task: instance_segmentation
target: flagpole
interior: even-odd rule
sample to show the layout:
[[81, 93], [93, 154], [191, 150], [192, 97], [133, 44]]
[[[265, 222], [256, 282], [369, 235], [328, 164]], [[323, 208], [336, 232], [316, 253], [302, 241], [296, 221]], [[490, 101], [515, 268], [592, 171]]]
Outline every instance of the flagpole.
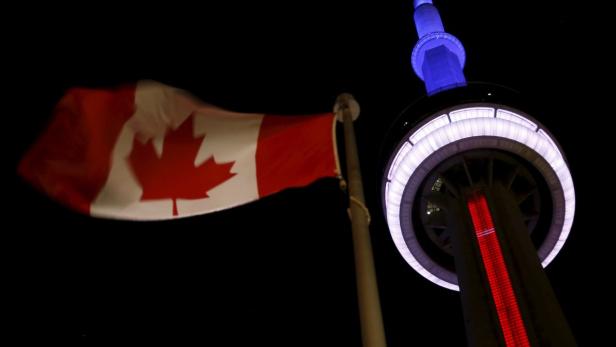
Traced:
[[349, 200], [349, 210], [352, 228], [358, 299], [362, 340], [364, 347], [385, 347], [386, 343], [380, 305], [378, 289], [369, 229], [370, 215], [365, 203], [360, 167], [353, 122], [359, 115], [359, 105], [352, 95], [345, 93], [338, 96], [334, 109], [337, 119], [344, 123], [344, 134]]

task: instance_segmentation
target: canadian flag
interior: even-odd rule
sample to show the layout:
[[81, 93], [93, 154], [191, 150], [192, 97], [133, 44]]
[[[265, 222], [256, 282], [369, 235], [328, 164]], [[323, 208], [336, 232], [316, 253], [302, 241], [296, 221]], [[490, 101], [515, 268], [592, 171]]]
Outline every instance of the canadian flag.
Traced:
[[59, 103], [49, 126], [22, 159], [18, 171], [28, 181], [55, 199], [76, 210], [98, 217], [139, 220], [169, 219], [207, 213], [243, 204], [290, 187], [306, 186], [320, 177], [335, 177], [339, 174], [335, 136], [335, 118], [332, 113], [304, 116], [279, 116], [230, 112], [204, 103], [182, 90], [151, 81], [146, 81], [112, 90], [76, 88], [69, 90]]

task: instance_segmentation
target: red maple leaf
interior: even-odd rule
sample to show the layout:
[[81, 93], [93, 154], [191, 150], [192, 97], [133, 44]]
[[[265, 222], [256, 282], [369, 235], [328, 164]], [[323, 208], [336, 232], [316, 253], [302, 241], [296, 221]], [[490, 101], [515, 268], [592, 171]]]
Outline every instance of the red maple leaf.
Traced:
[[173, 200], [173, 215], [178, 216], [176, 199], [180, 198], [187, 199], [195, 199], [208, 197], [208, 191], [226, 181], [236, 174], [229, 172], [235, 161], [217, 164], [212, 156], [198, 166], [193, 165], [195, 158], [205, 135], [198, 137], [193, 137], [193, 116], [191, 115], [175, 130], [171, 129], [166, 133], [163, 145], [162, 156], [158, 156], [150, 139], [144, 145], [135, 137], [131, 154], [127, 159], [143, 190], [140, 201], [169, 198]]

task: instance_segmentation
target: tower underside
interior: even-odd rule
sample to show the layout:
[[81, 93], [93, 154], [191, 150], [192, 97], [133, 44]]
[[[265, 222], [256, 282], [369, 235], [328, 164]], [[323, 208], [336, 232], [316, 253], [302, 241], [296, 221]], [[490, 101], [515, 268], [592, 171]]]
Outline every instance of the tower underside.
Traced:
[[[469, 346], [575, 346], [574, 339], [543, 269], [551, 262], [562, 247], [570, 231], [575, 205], [575, 196], [570, 173], [561, 149], [543, 125], [517, 109], [499, 104], [485, 102], [460, 104], [429, 110], [424, 119], [406, 131], [389, 159], [383, 181], [383, 194], [388, 225], [394, 241], [401, 254], [418, 273], [442, 287], [460, 291]], [[419, 103], [412, 112], [426, 112]]]

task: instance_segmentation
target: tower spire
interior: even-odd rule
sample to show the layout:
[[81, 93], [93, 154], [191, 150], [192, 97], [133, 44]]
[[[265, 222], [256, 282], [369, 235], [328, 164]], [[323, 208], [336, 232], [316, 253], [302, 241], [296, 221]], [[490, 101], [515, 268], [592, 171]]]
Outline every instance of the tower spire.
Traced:
[[414, 0], [414, 20], [419, 39], [412, 52], [411, 62], [416, 75], [424, 81], [428, 95], [432, 95], [441, 91], [467, 85], [463, 70], [466, 56], [464, 48], [460, 40], [445, 31], [439, 12], [430, 0]]

